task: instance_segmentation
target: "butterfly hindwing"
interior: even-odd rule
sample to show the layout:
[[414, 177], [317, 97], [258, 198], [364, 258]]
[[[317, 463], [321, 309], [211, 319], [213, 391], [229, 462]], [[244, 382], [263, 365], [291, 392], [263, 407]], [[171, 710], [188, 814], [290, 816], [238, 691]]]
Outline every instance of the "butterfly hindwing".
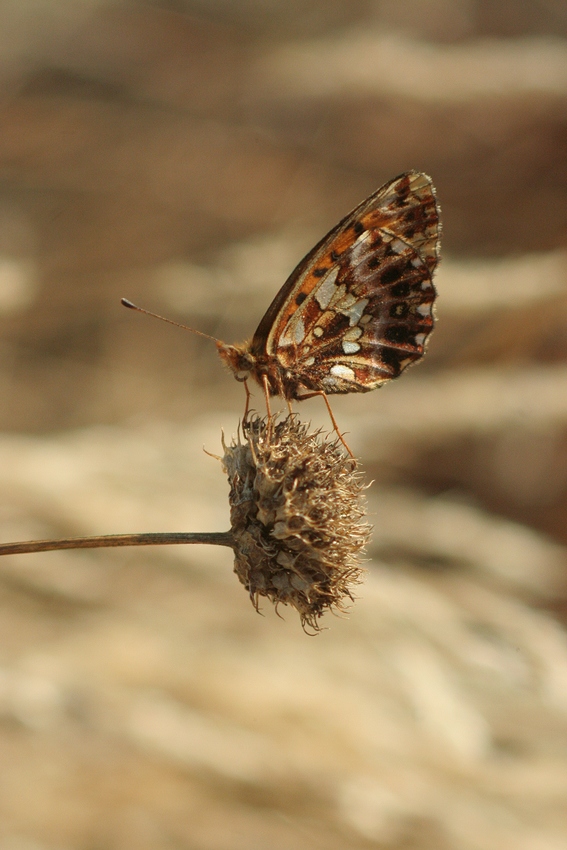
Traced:
[[398, 375], [408, 365], [421, 357], [434, 322], [432, 308], [435, 297], [432, 275], [439, 258], [439, 212], [431, 179], [420, 172], [407, 172], [383, 186], [343, 219], [301, 262], [281, 289], [258, 327], [251, 346], [253, 353], [275, 356], [300, 390], [323, 390], [328, 393], [365, 392]]

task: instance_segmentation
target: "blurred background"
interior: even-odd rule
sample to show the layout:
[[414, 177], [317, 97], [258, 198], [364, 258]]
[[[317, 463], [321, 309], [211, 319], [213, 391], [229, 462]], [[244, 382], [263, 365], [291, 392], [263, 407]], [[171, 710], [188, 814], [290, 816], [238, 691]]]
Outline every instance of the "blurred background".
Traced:
[[[0, 576], [0, 847], [4, 850], [240, 850], [252, 848], [439, 850], [565, 850], [567, 833], [567, 9], [562, 0], [162, 0], [5, 0], [0, 8], [0, 530], [2, 540], [136, 531], [227, 530], [227, 485], [219, 463], [202, 451], [219, 452], [221, 430], [234, 435], [244, 402], [243, 390], [222, 367], [212, 343], [119, 307], [122, 296], [232, 343], [247, 338], [294, 265], [335, 222], [380, 184], [411, 167], [433, 175], [444, 223], [437, 326], [424, 362], [376, 394], [337, 398], [333, 410], [374, 483], [368, 493], [372, 538], [368, 577], [348, 618], [327, 617], [319, 637], [304, 636], [295, 611], [257, 615], [234, 575], [230, 550], [200, 547], [29, 555], [2, 560]], [[300, 414], [328, 428], [322, 403], [303, 403]]]

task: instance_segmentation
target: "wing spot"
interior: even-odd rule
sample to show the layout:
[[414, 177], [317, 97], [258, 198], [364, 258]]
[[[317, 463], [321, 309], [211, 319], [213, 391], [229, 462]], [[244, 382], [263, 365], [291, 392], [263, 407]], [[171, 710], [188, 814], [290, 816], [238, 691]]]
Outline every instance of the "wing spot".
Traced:
[[328, 270], [328, 269], [324, 267], [322, 267], [314, 269], [313, 274], [316, 277], [324, 277]]
[[407, 344], [410, 340], [410, 332], [408, 328], [403, 325], [395, 325], [387, 328], [385, 332], [385, 338], [390, 342], [400, 344]]
[[356, 297], [351, 293], [345, 293], [337, 302], [334, 306], [342, 312], [348, 314], [351, 308], [357, 301]]
[[372, 321], [373, 317], [371, 314], [364, 314], [360, 319], [359, 324], [365, 325]]
[[421, 333], [415, 335], [415, 342], [418, 346], [422, 346], [424, 343], [427, 334]]
[[394, 265], [387, 269], [383, 272], [379, 281], [383, 285], [389, 285], [398, 281], [404, 272], [403, 268]]
[[351, 258], [351, 263], [356, 265], [360, 262], [363, 255], [369, 253], [369, 241], [370, 235], [369, 231], [364, 231], [355, 241], [350, 248]]
[[410, 286], [408, 282], [402, 281], [392, 288], [391, 293], [394, 297], [405, 298], [409, 295], [410, 291]]
[[339, 272], [339, 267], [335, 265], [329, 272], [315, 290], [315, 299], [322, 310], [326, 309], [337, 292], [338, 291], [335, 287], [335, 282]]
[[397, 303], [393, 305], [390, 310], [390, 316], [393, 318], [399, 318], [403, 317], [407, 314], [409, 309], [408, 304], [401, 302], [403, 303]]
[[347, 341], [354, 341], [360, 338], [363, 333], [362, 328], [356, 326], [349, 329], [343, 334], [343, 339]]
[[323, 328], [319, 326], [316, 326], [313, 331], [314, 336], [318, 337], [316, 338], [320, 338], [323, 336], [324, 332]]
[[304, 365], [308, 367], [314, 366], [315, 362], [315, 358], [314, 356], [310, 356], [304, 361]]
[[342, 347], [345, 354], [353, 354], [359, 352], [361, 347], [359, 343], [350, 341], [345, 339], [343, 339], [342, 343]]
[[369, 240], [370, 236], [370, 231], [366, 230], [363, 230], [363, 231], [357, 238], [354, 243], [354, 246], [358, 246], [365, 242]]
[[352, 226], [353, 229], [356, 235], [359, 236], [364, 232], [365, 228], [363, 224], [359, 221], [355, 221]]
[[397, 377], [400, 373], [402, 368], [401, 363], [405, 362], [406, 358], [402, 359], [402, 352], [391, 348], [383, 348], [380, 352], [380, 358], [382, 362], [391, 369], [393, 377]]
[[390, 245], [391, 250], [397, 254], [401, 254], [406, 250], [408, 246], [402, 241], [396, 238], [397, 239], [393, 239]]
[[280, 346], [298, 345], [304, 340], [305, 334], [305, 329], [303, 321], [300, 317], [296, 319], [292, 318], [287, 324], [286, 329], [279, 342]]
[[295, 323], [294, 332], [293, 330], [294, 337], [296, 344], [300, 344], [304, 340], [305, 336], [305, 329], [303, 321], [300, 317]]
[[350, 326], [353, 327], [359, 323], [364, 310], [370, 299], [365, 298], [358, 301], [348, 310], [341, 310], [343, 314], [348, 316]]
[[299, 292], [295, 298], [295, 302], [298, 306], [302, 304], [306, 299], [308, 295], [304, 292]]
[[349, 367], [342, 364], [334, 364], [330, 370], [330, 374], [336, 377], [341, 378], [348, 381], [355, 381], [356, 379], [354, 371]]
[[337, 304], [345, 297], [347, 290], [346, 284], [341, 284], [333, 291], [333, 295], [330, 303], [332, 307], [336, 307]]
[[416, 311], [418, 313], [422, 316], [427, 317], [431, 315], [431, 307], [432, 307], [431, 303], [424, 303], [417, 306]]

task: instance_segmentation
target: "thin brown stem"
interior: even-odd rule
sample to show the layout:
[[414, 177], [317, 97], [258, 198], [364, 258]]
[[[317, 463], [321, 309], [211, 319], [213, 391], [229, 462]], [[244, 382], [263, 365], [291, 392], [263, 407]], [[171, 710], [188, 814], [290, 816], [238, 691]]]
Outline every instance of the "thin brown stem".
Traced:
[[19, 554], [69, 549], [104, 548], [132, 546], [187, 544], [199, 543], [234, 547], [234, 541], [231, 531], [215, 533], [210, 532], [193, 533], [189, 532], [177, 533], [148, 533], [126, 534], [31, 541], [0, 544], [0, 555]]

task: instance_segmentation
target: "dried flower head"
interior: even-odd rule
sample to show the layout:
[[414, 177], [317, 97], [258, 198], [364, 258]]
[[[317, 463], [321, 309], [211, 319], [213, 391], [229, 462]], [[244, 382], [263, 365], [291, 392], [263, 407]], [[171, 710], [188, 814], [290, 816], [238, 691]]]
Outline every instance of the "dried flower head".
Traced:
[[295, 607], [300, 615], [303, 627], [320, 631], [318, 620], [327, 609], [345, 610], [345, 601], [353, 600], [351, 587], [361, 581], [360, 555], [368, 540], [370, 528], [364, 520], [362, 477], [355, 460], [346, 456], [338, 439], [333, 440], [321, 432], [309, 433], [309, 427], [292, 414], [278, 421], [256, 418], [248, 419], [243, 425], [244, 442], [239, 441], [224, 449], [223, 465], [230, 482], [231, 521], [235, 555], [235, 572], [248, 591], [257, 610], [260, 596], [267, 596], [277, 606], [281, 603]]

